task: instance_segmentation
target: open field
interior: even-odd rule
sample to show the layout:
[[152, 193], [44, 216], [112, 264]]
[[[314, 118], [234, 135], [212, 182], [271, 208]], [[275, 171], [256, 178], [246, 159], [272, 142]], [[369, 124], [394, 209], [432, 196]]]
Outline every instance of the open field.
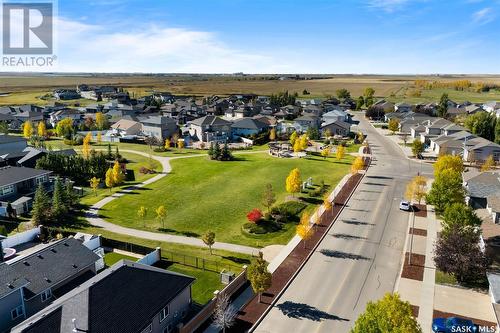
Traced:
[[[260, 154], [239, 155], [237, 161], [229, 162], [210, 161], [205, 157], [175, 160], [171, 161], [173, 170], [168, 176], [132, 194], [121, 197], [109, 203], [100, 211], [103, 218], [108, 219], [114, 223], [129, 227], [199, 237], [209, 229], [215, 232], [217, 241], [228, 242], [256, 246], [265, 246], [271, 244], [284, 244], [296, 233], [293, 223], [286, 224], [284, 230], [257, 236], [245, 236], [241, 230], [242, 225], [247, 222], [246, 213], [255, 208], [264, 209], [261, 200], [263, 191], [267, 183], [271, 183], [277, 196], [277, 203], [283, 202], [287, 195], [285, 191], [285, 179], [290, 171], [295, 167], [299, 168], [304, 180], [311, 176], [316, 185], [322, 180], [331, 187], [335, 186], [348, 171], [353, 157], [347, 156], [339, 162], [331, 158], [325, 160], [319, 157], [311, 157], [300, 159], [278, 159], [264, 153]], [[160, 205], [166, 205], [167, 213], [163, 228], [153, 212]], [[142, 204], [148, 209], [148, 216], [143, 220], [137, 219], [137, 211]], [[309, 209], [313, 209], [318, 202], [304, 194], [304, 198], [309, 202]]]
[[[336, 90], [343, 88], [348, 89], [353, 97], [361, 95], [366, 87], [374, 87], [377, 97], [387, 97], [394, 95], [393, 99], [397, 101], [405, 100], [412, 101], [410, 97], [403, 98], [407, 92], [412, 90], [415, 79], [449, 81], [463, 79], [467, 79], [474, 82], [480, 82], [500, 83], [500, 76], [473, 76], [456, 75], [442, 76], [380, 75], [330, 75], [326, 78], [320, 79], [312, 75], [310, 80], [268, 80], [269, 76], [260, 75], [246, 76], [192, 75], [93, 75], [71, 76], [9, 76], [0, 76], [0, 92], [6, 92], [12, 94], [0, 98], [0, 105], [33, 103], [38, 104], [53, 103], [53, 100], [40, 100], [38, 96], [42, 96], [57, 88], [74, 88], [77, 84], [114, 85], [121, 87], [130, 92], [132, 96], [138, 97], [150, 94], [152, 90], [161, 91], [167, 91], [177, 94], [200, 95], [225, 95], [237, 93], [251, 93], [266, 95], [286, 90], [302, 94], [304, 88], [311, 93], [303, 98], [323, 98], [329, 95], [335, 95]], [[446, 89], [452, 99], [463, 100], [484, 101], [496, 98], [486, 93], [479, 94], [455, 91], [451, 89]], [[419, 101], [436, 100], [436, 95], [440, 95], [441, 91], [437, 89], [430, 91], [422, 91], [422, 97], [415, 100]], [[79, 103], [83, 105], [97, 103], [94, 101], [82, 100], [68, 101], [69, 104]]]

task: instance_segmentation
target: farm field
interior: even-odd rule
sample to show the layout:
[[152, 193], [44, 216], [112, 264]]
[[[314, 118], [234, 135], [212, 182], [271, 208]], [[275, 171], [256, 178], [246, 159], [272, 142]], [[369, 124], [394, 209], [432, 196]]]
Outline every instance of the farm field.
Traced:
[[[260, 247], [272, 244], [285, 244], [295, 233], [294, 223], [287, 223], [282, 230], [258, 236], [242, 234], [241, 226], [247, 222], [246, 214], [255, 207], [265, 210], [261, 202], [262, 194], [267, 183], [271, 183], [277, 196], [277, 203], [283, 202], [288, 195], [285, 190], [285, 180], [291, 170], [296, 167], [301, 171], [303, 181], [310, 176], [317, 185], [322, 179], [330, 188], [334, 187], [349, 170], [353, 157], [348, 155], [340, 162], [332, 158], [325, 159], [312, 156], [300, 159], [278, 159], [264, 153], [256, 154], [239, 155], [236, 161], [228, 162], [209, 161], [206, 157], [172, 160], [172, 174], [132, 194], [121, 197], [104, 206], [100, 212], [102, 217], [123, 226], [153, 231], [159, 231], [195, 237], [201, 237], [208, 229], [215, 232], [217, 241], [234, 243]], [[155, 217], [154, 211], [160, 205], [165, 205], [167, 213], [163, 229], [160, 222]], [[144, 205], [148, 210], [148, 214], [144, 220], [137, 218], [137, 210]], [[305, 194], [301, 194], [309, 203], [308, 210], [312, 210], [318, 202]]]

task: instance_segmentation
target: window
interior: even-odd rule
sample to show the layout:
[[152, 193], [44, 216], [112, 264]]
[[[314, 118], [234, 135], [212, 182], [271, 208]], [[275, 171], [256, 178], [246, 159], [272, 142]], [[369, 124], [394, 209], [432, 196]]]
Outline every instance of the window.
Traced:
[[42, 176], [40, 176], [35, 179], [35, 182], [37, 185], [45, 182], [46, 180], [46, 176], [44, 175]]
[[18, 318], [24, 314], [22, 305], [15, 308], [11, 311], [11, 316], [12, 320], [14, 320]]
[[169, 314], [169, 307], [167, 306], [161, 310], [160, 315], [160, 322], [162, 322]]
[[152, 332], [152, 323], [151, 323], [141, 332], [143, 333], [147, 333]]
[[52, 294], [51, 295], [51, 290], [49, 289], [46, 290], [41, 293], [41, 298], [42, 302], [44, 302], [51, 298]]
[[10, 194], [14, 192], [14, 185], [8, 185], [6, 186], [5, 186], [1, 188], [0, 189], [0, 195], [5, 195]]

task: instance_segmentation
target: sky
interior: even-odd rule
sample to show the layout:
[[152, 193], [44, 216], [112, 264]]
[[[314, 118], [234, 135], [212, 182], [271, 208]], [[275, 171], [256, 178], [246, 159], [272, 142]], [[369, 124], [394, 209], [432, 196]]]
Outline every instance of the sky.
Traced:
[[246, 0], [59, 0], [56, 24], [56, 45], [57, 65], [53, 70], [67, 72], [218, 73], [286, 73], [423, 74], [446, 73], [483, 74], [500, 74], [500, 0]]

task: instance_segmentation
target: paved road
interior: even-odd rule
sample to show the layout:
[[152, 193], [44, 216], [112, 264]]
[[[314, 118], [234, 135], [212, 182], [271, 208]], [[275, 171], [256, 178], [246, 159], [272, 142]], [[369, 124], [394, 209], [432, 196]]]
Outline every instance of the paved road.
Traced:
[[394, 142], [382, 136], [365, 120], [357, 116], [360, 121], [359, 127], [368, 137], [374, 157], [372, 165], [336, 222], [303, 269], [254, 332], [287, 332], [330, 332], [341, 333], [349, 331], [359, 314], [363, 312], [368, 301], [381, 298], [385, 292], [393, 292], [400, 268], [409, 219], [407, 214], [398, 209], [407, 181], [419, 172], [429, 176], [433, 173], [430, 165], [408, 160]]
[[[198, 157], [203, 156], [199, 154], [195, 155], [189, 155], [177, 157], [165, 157], [154, 155], [150, 155], [140, 151], [122, 149], [121, 151], [137, 154], [144, 156], [149, 156], [161, 163], [163, 172], [139, 184], [123, 189], [118, 192], [114, 193], [91, 206], [86, 212], [86, 219], [91, 225], [99, 227], [111, 232], [145, 239], [189, 245], [202, 247], [206, 246], [201, 239], [192, 237], [174, 235], [163, 233], [145, 231], [131, 228], [123, 227], [109, 222], [99, 217], [98, 211], [108, 203], [128, 193], [157, 181], [171, 172], [170, 160], [174, 159]], [[224, 250], [253, 255], [257, 255], [260, 250], [256, 248], [235, 244], [216, 242], [212, 247], [216, 249]], [[255, 152], [246, 152], [250, 154]]]

